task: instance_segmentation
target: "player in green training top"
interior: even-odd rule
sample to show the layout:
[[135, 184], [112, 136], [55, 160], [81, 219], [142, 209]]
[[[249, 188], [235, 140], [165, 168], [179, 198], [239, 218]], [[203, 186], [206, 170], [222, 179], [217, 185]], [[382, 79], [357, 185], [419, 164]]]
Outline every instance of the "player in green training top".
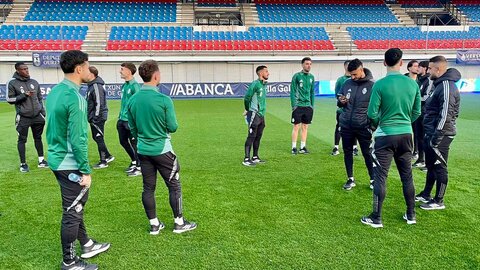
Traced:
[[[290, 91], [292, 114], [291, 123], [293, 124], [292, 139], [292, 154], [297, 154], [297, 152], [302, 154], [308, 154], [309, 152], [306, 147], [307, 134], [308, 130], [308, 126], [312, 121], [314, 109], [314, 100], [315, 96], [314, 89], [314, 84], [315, 80], [313, 75], [310, 73], [312, 62], [311, 58], [306, 57], [301, 60], [303, 70], [295, 74], [292, 79]], [[297, 151], [297, 140], [300, 127], [301, 127], [301, 141], [300, 150]]]
[[[91, 183], [91, 170], [88, 160], [88, 141], [87, 132], [88, 128], [87, 115], [87, 102], [79, 93], [80, 85], [89, 81], [90, 73], [89, 68], [88, 55], [80, 51], [75, 50], [62, 53], [60, 57], [60, 65], [65, 75], [65, 79], [54, 87], [46, 99], [47, 121], [46, 135], [48, 147], [49, 164], [60, 186], [63, 212], [61, 224], [61, 239], [63, 254], [62, 270], [73, 269], [98, 269], [97, 265], [88, 263], [81, 260], [75, 255], [75, 241], [79, 240], [82, 251], [81, 258], [89, 258], [105, 251], [110, 247], [110, 243], [98, 243], [88, 237], [84, 222], [84, 206], [88, 198], [88, 191], [81, 197], [80, 195], [83, 187], [89, 187]], [[69, 180], [71, 174], [81, 176], [81, 181], [77, 183]], [[77, 195], [81, 199], [77, 202]]]
[[129, 167], [125, 171], [128, 176], [136, 176], [141, 175], [140, 164], [137, 154], [137, 143], [135, 139], [132, 135], [129, 128], [127, 114], [127, 104], [129, 100], [134, 94], [138, 92], [140, 88], [140, 84], [135, 80], [133, 76], [136, 72], [136, 66], [132, 63], [127, 62], [121, 64], [120, 75], [121, 73], [121, 78], [125, 80], [125, 82], [122, 86], [121, 105], [118, 122], [117, 123], [117, 129], [120, 143], [125, 150], [129, 156], [131, 160]]
[[[246, 166], [254, 166], [259, 163], [264, 163], [265, 161], [259, 158], [258, 152], [265, 125], [266, 97], [266, 84], [269, 76], [269, 72], [267, 67], [263, 65], [256, 67], [256, 73], [259, 78], [251, 83], [244, 98], [244, 115], [246, 118], [249, 130], [248, 131], [248, 135], [245, 144], [245, 157], [242, 164]], [[250, 153], [253, 145], [253, 155], [250, 159]]]
[[169, 190], [170, 205], [174, 215], [174, 233], [181, 233], [195, 229], [197, 225], [184, 219], [182, 208], [182, 194], [179, 173], [180, 168], [177, 159], [177, 157], [173, 151], [170, 139], [170, 134], [176, 131], [178, 126], [174, 108], [171, 98], [159, 92], [157, 87], [160, 82], [160, 72], [157, 62], [153, 60], [148, 60], [141, 63], [139, 67], [139, 74], [144, 83], [140, 91], [131, 98], [127, 105], [127, 113], [129, 125], [133, 136], [138, 140], [138, 155], [141, 161], [141, 167], [143, 178], [143, 187], [142, 200], [144, 208], [151, 225], [150, 234], [154, 235], [158, 234], [164, 228], [164, 224], [158, 220], [156, 210], [155, 193], [157, 181], [157, 171], [159, 172]]
[[419, 116], [421, 112], [420, 107], [421, 100], [419, 86], [415, 81], [403, 75], [399, 72], [403, 63], [402, 58], [403, 52], [397, 48], [386, 50], [384, 64], [387, 68], [387, 75], [376, 82], [373, 86], [367, 114], [372, 126], [376, 129], [374, 133], [374, 141], [372, 153], [374, 174], [373, 209], [371, 214], [362, 218], [361, 222], [375, 228], [383, 227], [382, 220], [382, 208], [386, 193], [386, 182], [392, 159], [394, 159], [401, 179], [407, 209], [403, 217], [408, 224], [416, 224], [415, 209], [415, 190], [413, 182], [411, 162], [413, 149], [412, 124]]

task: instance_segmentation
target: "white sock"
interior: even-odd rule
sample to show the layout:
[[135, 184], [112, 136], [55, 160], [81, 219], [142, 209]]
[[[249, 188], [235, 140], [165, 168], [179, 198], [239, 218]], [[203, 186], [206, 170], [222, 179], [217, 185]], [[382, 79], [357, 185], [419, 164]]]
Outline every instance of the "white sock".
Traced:
[[84, 246], [84, 247], [88, 247], [94, 244], [94, 242], [90, 239]]
[[175, 224], [182, 225], [184, 224], [184, 220], [183, 217], [178, 217], [174, 218], [174, 220]]
[[354, 144], [353, 149], [357, 149], [357, 145], [355, 145]]
[[349, 177], [349, 181], [350, 180], [354, 181], [354, 177]]
[[133, 165], [136, 165], [136, 161], [131, 161], [132, 166]]
[[306, 146], [306, 142], [301, 141], [301, 148], [300, 146], [301, 149], [305, 147]]
[[158, 218], [153, 218], [155, 219], [151, 219], [149, 220], [150, 224], [150, 225], [157, 226], [160, 224]]
[[296, 142], [292, 142], [292, 149], [297, 147], [297, 143]]
[[44, 159], [44, 157], [43, 156], [39, 156], [38, 158], [38, 162], [41, 163]]
[[334, 148], [338, 149], [339, 147], [339, 145], [335, 145]]

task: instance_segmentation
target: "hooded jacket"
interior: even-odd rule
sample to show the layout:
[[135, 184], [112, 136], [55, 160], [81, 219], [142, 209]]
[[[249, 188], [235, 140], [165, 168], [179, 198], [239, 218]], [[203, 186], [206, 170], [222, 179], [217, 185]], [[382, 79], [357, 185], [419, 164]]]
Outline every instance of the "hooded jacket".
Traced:
[[456, 120], [459, 114], [460, 100], [460, 93], [455, 83], [461, 79], [461, 74], [456, 68], [450, 68], [439, 78], [433, 81], [433, 89], [430, 93], [429, 97], [426, 100], [425, 106], [424, 127], [426, 135], [438, 137], [445, 135], [446, 136], [452, 136], [456, 135]]
[[106, 101], [106, 92], [104, 86], [105, 83], [101, 77], [97, 76], [95, 79], [88, 83], [88, 87], [86, 95], [87, 105], [87, 118], [89, 123], [93, 123], [106, 122], [108, 115], [108, 109]]
[[344, 110], [341, 114], [339, 120], [341, 128], [356, 129], [360, 129], [369, 128], [370, 124], [367, 115], [368, 107], [372, 90], [374, 83], [372, 74], [369, 69], [364, 68], [365, 76], [364, 78], [357, 80], [350, 79], [346, 81], [339, 93], [347, 98], [348, 102], [344, 104], [338, 101], [338, 106], [344, 108]]
[[[43, 103], [43, 99], [38, 82], [30, 77], [26, 78], [22, 77], [16, 71], [11, 79], [7, 82], [7, 87], [8, 91], [7, 102], [15, 105], [16, 113], [24, 117], [32, 118], [36, 117], [41, 113], [44, 118], [45, 116], [45, 109]], [[33, 92], [35, 93], [29, 96], [25, 94], [27, 92]]]

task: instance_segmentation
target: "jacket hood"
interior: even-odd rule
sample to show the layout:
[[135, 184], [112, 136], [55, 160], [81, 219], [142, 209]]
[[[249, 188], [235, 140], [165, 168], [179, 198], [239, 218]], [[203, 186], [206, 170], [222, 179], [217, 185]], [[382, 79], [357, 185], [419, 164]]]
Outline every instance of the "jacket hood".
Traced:
[[370, 70], [366, 68], [364, 68], [365, 76], [364, 78], [357, 80], [353, 80], [351, 79], [352, 82], [359, 84], [364, 83], [364, 82], [373, 80], [373, 76]]
[[26, 81], [30, 80], [30, 77], [25, 78], [25, 77], [20, 76], [18, 72], [16, 72], [13, 74], [13, 78], [14, 78], [21, 81]]
[[448, 68], [445, 74], [444, 74], [439, 78], [434, 81], [434, 85], [437, 85], [443, 82], [444, 81], [451, 81], [456, 82], [460, 80], [461, 78], [461, 74], [457, 69], [453, 68], [449, 68], [449, 70]]
[[88, 83], [89, 86], [95, 84], [100, 84], [104, 85], [105, 83], [101, 77], [97, 76], [96, 78]]

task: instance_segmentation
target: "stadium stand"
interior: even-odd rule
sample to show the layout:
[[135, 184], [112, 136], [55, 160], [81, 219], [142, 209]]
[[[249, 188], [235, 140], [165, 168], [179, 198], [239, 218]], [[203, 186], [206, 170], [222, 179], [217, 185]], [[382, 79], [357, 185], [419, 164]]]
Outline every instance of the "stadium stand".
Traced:
[[342, 1], [338, 0], [330, 1], [301, 0], [292, 2], [290, 1], [258, 0], [256, 3], [259, 19], [261, 23], [274, 23], [278, 22], [301, 23], [346, 23], [350, 22], [357, 23], [398, 23], [397, 19], [385, 4], [384, 1], [369, 1], [367, 5], [361, 1], [347, 0]]
[[394, 47], [398, 47], [402, 49], [448, 49], [471, 48], [476, 48], [480, 47], [480, 27], [470, 27], [469, 31], [437, 31], [423, 32], [417, 27], [349, 27], [347, 28], [359, 50], [382, 50]]
[[197, 2], [198, 6], [205, 7], [235, 7], [237, 3], [236, 2], [235, 0], [198, 0]]
[[176, 1], [172, 0], [164, 0], [160, 1], [150, 0], [134, 1], [136, 2], [126, 1], [104, 1], [96, 0], [82, 1], [62, 0], [58, 1], [46, 0], [35, 0], [25, 18], [25, 21], [73, 21], [82, 22], [86, 21], [103, 22], [176, 22]]
[[0, 28], [0, 50], [57, 50], [80, 49], [87, 32], [88, 28], [87, 26], [65, 26], [25, 25], [21, 26], [3, 25]]
[[472, 22], [480, 22], [480, 1], [476, 0], [456, 0], [454, 2], [457, 7], [469, 17]]
[[114, 26], [112, 28], [107, 46], [107, 50], [177, 50], [262, 50], [333, 50], [334, 48], [323, 27], [250, 27], [246, 32], [240, 31], [233, 32], [223, 31], [193, 31], [193, 27], [176, 27], [172, 26], [156, 27], [132, 27]]
[[410, 7], [419, 8], [442, 8], [441, 2], [440, 4], [439, 1], [435, 0], [425, 0], [421, 1], [415, 0], [398, 0], [398, 3], [401, 4], [402, 7], [406, 8]]

